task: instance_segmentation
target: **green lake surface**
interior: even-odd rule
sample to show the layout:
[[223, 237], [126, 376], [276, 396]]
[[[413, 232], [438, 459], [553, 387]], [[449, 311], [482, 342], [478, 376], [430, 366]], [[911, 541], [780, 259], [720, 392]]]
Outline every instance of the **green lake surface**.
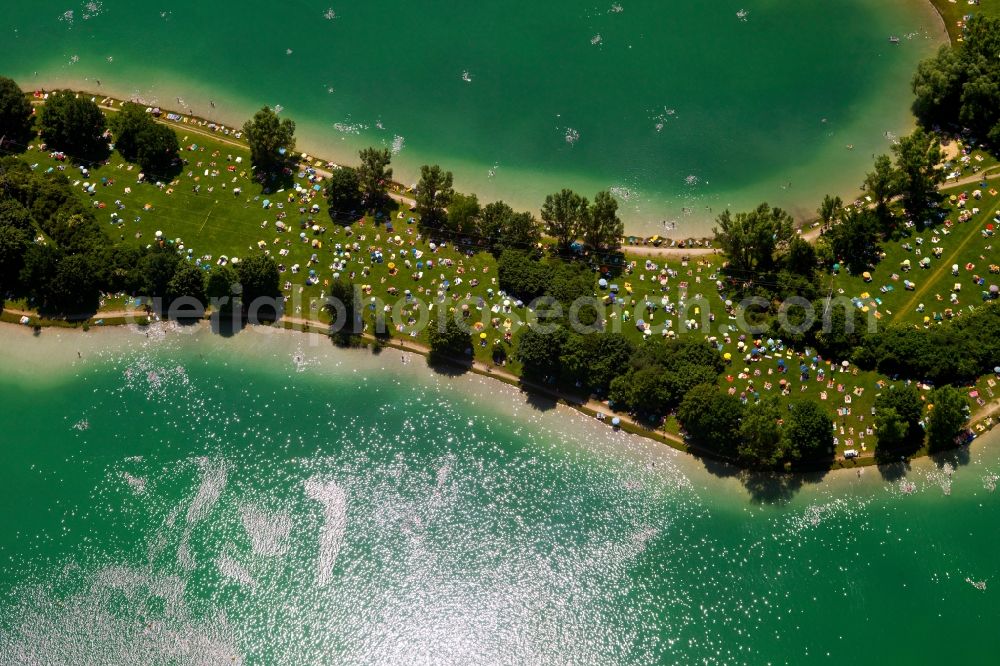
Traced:
[[672, 236], [707, 233], [712, 218], [727, 206], [743, 210], [764, 200], [810, 216], [825, 192], [854, 197], [874, 153], [888, 151], [892, 138], [911, 129], [909, 82], [917, 63], [946, 40], [940, 18], [924, 0], [841, 0], [837, 2], [793, 2], [789, 0], [627, 0], [600, 2], [503, 0], [468, 2], [380, 0], [338, 6], [329, 0], [247, 1], [230, 5], [192, 0], [155, 3], [120, 0], [7, 2], [0, 32], [0, 71], [29, 88], [71, 85], [149, 101], [238, 125], [263, 104], [278, 105], [297, 122], [301, 148], [353, 164], [358, 148], [374, 144], [393, 148], [397, 179], [413, 183], [421, 164], [437, 162], [456, 173], [456, 187], [537, 210], [546, 194], [568, 186], [589, 196], [608, 187], [619, 197], [629, 231], [661, 232], [668, 221]]
[[748, 481], [660, 445], [605, 428], [570, 410], [530, 402], [515, 390], [481, 376], [449, 377], [429, 372], [421, 358], [334, 349], [319, 336], [249, 329], [227, 339], [202, 328], [76, 332], [0, 326], [0, 407], [4, 424], [0, 473], [0, 664], [780, 664], [993, 663], [999, 647], [1000, 498], [993, 492], [1000, 469], [999, 441], [982, 438], [946, 461], [916, 461], [909, 470], [846, 472], [774, 486]]

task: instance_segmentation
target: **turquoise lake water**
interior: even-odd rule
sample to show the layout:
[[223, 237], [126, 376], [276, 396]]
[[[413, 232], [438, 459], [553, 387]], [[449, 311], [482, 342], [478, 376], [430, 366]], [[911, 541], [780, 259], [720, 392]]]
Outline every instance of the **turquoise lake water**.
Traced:
[[978, 443], [950, 461], [919, 461], [901, 477], [872, 469], [786, 485], [777, 495], [655, 443], [612, 432], [568, 410], [530, 404], [514, 390], [481, 377], [441, 377], [428, 371], [420, 357], [340, 351], [307, 336], [246, 331], [226, 340], [202, 330], [80, 333], [0, 328], [0, 404], [6, 424], [0, 478], [0, 560], [0, 664], [137, 664], [779, 664], [992, 663], [997, 650], [1000, 498], [994, 492], [1000, 466], [996, 440]]
[[392, 147], [399, 180], [413, 182], [420, 164], [438, 162], [456, 173], [456, 187], [537, 210], [546, 194], [568, 186], [589, 195], [608, 187], [618, 195], [629, 230], [653, 232], [676, 221], [677, 235], [706, 233], [713, 217], [725, 207], [746, 208], [765, 200], [810, 215], [826, 192], [854, 196], [874, 153], [888, 151], [891, 139], [911, 128], [909, 81], [916, 64], [944, 41], [942, 24], [928, 3], [915, 0], [844, 0], [837, 2], [650, 0], [592, 3], [487, 0], [473, 3], [385, 0], [343, 5], [301, 0], [277, 4], [255, 0], [229, 5], [181, 0], [161, 4], [106, 0], [83, 2], [43, 0], [6, 6], [0, 42], [0, 70], [27, 87], [70, 84], [194, 111], [230, 123], [240, 123], [262, 104], [277, 105], [298, 122], [301, 147], [352, 163], [358, 148], [372, 144]]

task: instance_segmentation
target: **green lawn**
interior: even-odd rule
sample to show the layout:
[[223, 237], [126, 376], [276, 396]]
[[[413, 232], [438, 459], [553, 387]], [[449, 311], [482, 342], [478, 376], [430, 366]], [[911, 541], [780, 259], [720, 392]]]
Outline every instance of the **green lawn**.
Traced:
[[[495, 344], [511, 354], [514, 348], [504, 334], [515, 333], [527, 310], [506, 303], [497, 286], [496, 262], [489, 253], [432, 247], [417, 229], [415, 216], [406, 209], [392, 212], [393, 231], [369, 217], [353, 221], [349, 231], [329, 217], [325, 201], [304, 172], [295, 175], [295, 188], [268, 194], [250, 178], [247, 148], [228, 145], [222, 137], [204, 137], [177, 123], [186, 164], [181, 175], [171, 183], [152, 183], [139, 179], [139, 170], [116, 155], [85, 177], [69, 163], [56, 161], [35, 145], [22, 157], [37, 170], [63, 169], [80, 196], [90, 203], [111, 237], [142, 246], [161, 241], [207, 269], [225, 255], [231, 260], [264, 249], [285, 267], [280, 277], [289, 317], [328, 319], [319, 308], [333, 274], [348, 276], [372, 297], [393, 305], [408, 291], [437, 307], [457, 308], [469, 301], [472, 321], [480, 321], [485, 338], [475, 335], [477, 360], [490, 361]], [[836, 412], [838, 451], [850, 448], [872, 451], [871, 408], [884, 377], [786, 349], [776, 340], [770, 346], [765, 339], [755, 362], [743, 361], [750, 349], [738, 347], [741, 337], [716, 285], [722, 260], [719, 256], [698, 257], [691, 261], [654, 259], [628, 256], [625, 271], [610, 281], [618, 286], [617, 300], [607, 311], [605, 321], [638, 343], [645, 335], [636, 325], [641, 318], [654, 336], [666, 330], [681, 335], [711, 336], [732, 359], [720, 382], [723, 389], [751, 400], [760, 395], [785, 393], [791, 398], [813, 398]], [[903, 258], [916, 258], [899, 244], [890, 244], [870, 284], [842, 273], [834, 285], [853, 297], [869, 291], [865, 301], [881, 298], [880, 313], [907, 321], [921, 321], [910, 301], [919, 296], [927, 302], [928, 313], [939, 308], [934, 294], [948, 291], [951, 263], [975, 262], [979, 273], [986, 250], [980, 231], [1000, 204], [1000, 199], [984, 192], [984, 199], [974, 203], [984, 210], [968, 222], [954, 225], [947, 236], [940, 227], [936, 233], [946, 253], [926, 271], [916, 267], [896, 281], [891, 278]], [[403, 320], [397, 320], [391, 334], [426, 343], [426, 333], [411, 333], [407, 325], [416, 319], [405, 306]], [[964, 267], [961, 308], [981, 302]], [[108, 295], [101, 306], [104, 313], [122, 309], [128, 298]], [[688, 304], [687, 318], [701, 321], [710, 311], [716, 318], [690, 330], [679, 311]], [[610, 289], [600, 289], [594, 272], [594, 295], [607, 299]], [[901, 279], [916, 281], [918, 291], [904, 291]], [[935, 231], [920, 233], [929, 252]], [[86, 194], [83, 183], [96, 183], [96, 193]], [[310, 269], [316, 271], [317, 284], [306, 284]], [[676, 434], [678, 425], [671, 418], [664, 428]], [[283, 213], [287, 231], [278, 231], [276, 224]], [[896, 288], [882, 295], [877, 288], [886, 283]], [[799, 365], [808, 366], [807, 379], [800, 377]], [[371, 260], [375, 250], [382, 253], [382, 262]], [[508, 370], [519, 372], [516, 362], [508, 362]], [[958, 210], [949, 210], [949, 219], [957, 218]]]
[[949, 36], [953, 42], [961, 40], [962, 30], [960, 23], [969, 15], [1000, 16], [1000, 0], [980, 0], [978, 5], [969, 4], [968, 0], [931, 0], [933, 4], [941, 15], [946, 25]]

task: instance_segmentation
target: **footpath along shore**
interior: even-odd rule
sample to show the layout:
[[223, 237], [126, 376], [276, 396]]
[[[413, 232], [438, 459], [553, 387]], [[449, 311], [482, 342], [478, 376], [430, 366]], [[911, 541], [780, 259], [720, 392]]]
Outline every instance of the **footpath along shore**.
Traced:
[[[680, 435], [648, 427], [628, 415], [613, 412], [606, 403], [590, 398], [585, 399], [536, 382], [524, 379], [499, 366], [473, 360], [448, 358], [444, 360], [457, 368], [499, 381], [522, 390], [527, 393], [545, 398], [577, 410], [602, 424], [666, 444], [679, 451], [697, 456], [737, 465], [736, 461], [724, 457], [715, 452], [692, 446]], [[392, 337], [380, 339], [369, 333], [364, 333], [359, 337], [369, 346], [395, 349], [429, 358], [431, 351], [429, 347], [418, 342]], [[1000, 398], [981, 407], [970, 416], [969, 428], [981, 434], [991, 431], [1000, 419]], [[161, 320], [151, 318], [142, 310], [123, 310], [100, 313], [100, 319], [113, 321], [103, 327], [108, 328], [132, 324], [145, 325]], [[856, 458], [846, 459], [841, 455], [836, 456], [832, 464], [818, 466], [802, 465], [796, 472], [872, 466], [879, 464], [872, 450]], [[274, 325], [284, 329], [327, 336], [329, 332], [329, 325], [323, 322], [306, 318], [286, 316]], [[0, 326], [14, 326], [12, 318], [33, 317], [38, 315], [28, 311], [4, 308], [1, 312], [6, 315]], [[612, 418], [619, 420], [617, 424], [612, 424]], [[204, 324], [211, 317], [206, 315]]]

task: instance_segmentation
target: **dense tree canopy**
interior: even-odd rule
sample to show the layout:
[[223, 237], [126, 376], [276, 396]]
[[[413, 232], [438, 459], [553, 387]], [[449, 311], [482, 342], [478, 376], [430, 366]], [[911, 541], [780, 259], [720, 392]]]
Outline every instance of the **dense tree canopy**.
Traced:
[[430, 359], [435, 362], [446, 360], [462, 359], [466, 357], [472, 346], [471, 332], [464, 324], [459, 322], [453, 314], [448, 312], [446, 308], [439, 308], [428, 329], [428, 337], [430, 348]]
[[677, 410], [677, 418], [682, 425], [690, 441], [697, 446], [720, 452], [732, 451], [740, 436], [740, 425], [745, 409], [736, 395], [729, 395], [712, 382], [696, 386], [688, 391]]
[[250, 307], [258, 298], [273, 299], [275, 303], [280, 300], [279, 277], [279, 270], [276, 262], [271, 256], [257, 252], [243, 258], [236, 267], [236, 271], [242, 286], [242, 295], [244, 307]]
[[939, 167], [942, 158], [940, 145], [936, 137], [918, 127], [913, 133], [901, 139], [893, 148], [896, 159], [896, 169], [899, 179], [899, 189], [905, 211], [917, 224], [919, 229], [926, 223], [930, 208], [941, 198], [937, 188], [945, 179], [945, 171]]
[[715, 240], [725, 251], [729, 260], [731, 271], [741, 275], [749, 275], [759, 271], [769, 271], [774, 267], [777, 251], [787, 246], [793, 235], [793, 221], [790, 215], [780, 208], [772, 208], [765, 202], [752, 211], [732, 214], [727, 210], [718, 216], [717, 225], [714, 229]]
[[328, 180], [325, 192], [329, 208], [329, 215], [336, 220], [354, 220], [363, 204], [360, 181], [357, 171], [347, 167], [342, 168], [333, 170]]
[[387, 149], [370, 148], [360, 151], [359, 155], [361, 162], [357, 170], [363, 203], [369, 209], [379, 208], [385, 203], [388, 188], [392, 180], [393, 171], [390, 165], [391, 161], [391, 152]]
[[866, 208], [851, 208], [845, 210], [839, 223], [826, 232], [823, 237], [825, 242], [829, 243], [830, 249], [836, 261], [848, 267], [852, 273], [859, 274], [877, 262], [880, 249], [878, 242], [879, 236], [879, 223], [875, 212]]
[[168, 127], [156, 122], [151, 114], [138, 104], [126, 103], [119, 112], [111, 116], [110, 125], [115, 137], [115, 147], [127, 160], [137, 162], [145, 171], [158, 176], [167, 176], [177, 164], [179, 147], [176, 134]]
[[104, 158], [108, 154], [107, 140], [104, 136], [106, 129], [106, 118], [96, 103], [87, 98], [77, 96], [68, 92], [53, 92], [41, 110], [39, 123], [43, 139], [53, 149], [63, 151], [73, 158], [96, 161]]
[[[923, 444], [924, 434], [920, 423], [923, 407], [919, 393], [911, 383], [901, 385], [890, 385], [877, 396], [875, 402], [875, 418], [879, 447], [885, 449], [918, 448]], [[880, 428], [883, 423], [886, 427], [884, 431]]]
[[243, 125], [244, 135], [249, 145], [252, 163], [259, 173], [274, 174], [282, 170], [288, 163], [295, 148], [295, 123], [289, 119], [279, 119], [277, 113], [268, 106], [265, 106]]
[[930, 397], [929, 401], [932, 406], [929, 416], [927, 428], [928, 442], [931, 450], [942, 450], [953, 446], [956, 438], [965, 426], [969, 418], [968, 406], [961, 392], [953, 386], [945, 385], [934, 390]]
[[882, 154], [875, 158], [873, 170], [866, 175], [863, 188], [872, 199], [879, 230], [883, 235], [888, 235], [892, 229], [892, 213], [890, 206], [892, 199], [899, 194], [901, 182], [899, 173], [895, 169], [889, 156]]
[[588, 202], [585, 198], [568, 189], [564, 189], [559, 192], [547, 196], [541, 210], [541, 216], [547, 234], [555, 239], [561, 249], [565, 249], [579, 236], [585, 221], [589, 214]]
[[476, 235], [479, 231], [478, 226], [481, 211], [477, 196], [473, 194], [469, 195], [453, 192], [447, 213], [447, 227], [453, 233], [463, 235]]
[[567, 331], [560, 326], [553, 331], [542, 330], [538, 327], [529, 326], [519, 336], [517, 351], [517, 358], [521, 362], [524, 376], [529, 379], [542, 380], [558, 373], [563, 345], [567, 337]]
[[784, 447], [792, 456], [813, 459], [829, 456], [833, 450], [833, 423], [828, 413], [815, 401], [806, 400], [792, 403], [790, 412], [783, 427]]
[[981, 139], [988, 140], [996, 147], [1000, 147], [1000, 17], [975, 16], [966, 21], [962, 44], [955, 46], [943, 46], [936, 56], [920, 63], [912, 84], [916, 98], [913, 104], [914, 113], [927, 128], [936, 125], [959, 125], [970, 129]]
[[416, 210], [420, 217], [421, 226], [432, 229], [440, 229], [446, 219], [446, 210], [454, 194], [452, 173], [444, 171], [437, 165], [422, 165], [421, 174], [416, 193]]
[[616, 250], [620, 248], [622, 237], [624, 233], [624, 225], [617, 213], [618, 207], [618, 201], [607, 191], [602, 191], [597, 193], [587, 215], [583, 216], [581, 221], [583, 242], [591, 249]]
[[12, 79], [5, 77], [0, 77], [0, 137], [6, 137], [4, 144], [10, 143], [16, 151], [24, 148], [29, 142], [32, 136], [33, 121], [31, 104], [17, 84]]

